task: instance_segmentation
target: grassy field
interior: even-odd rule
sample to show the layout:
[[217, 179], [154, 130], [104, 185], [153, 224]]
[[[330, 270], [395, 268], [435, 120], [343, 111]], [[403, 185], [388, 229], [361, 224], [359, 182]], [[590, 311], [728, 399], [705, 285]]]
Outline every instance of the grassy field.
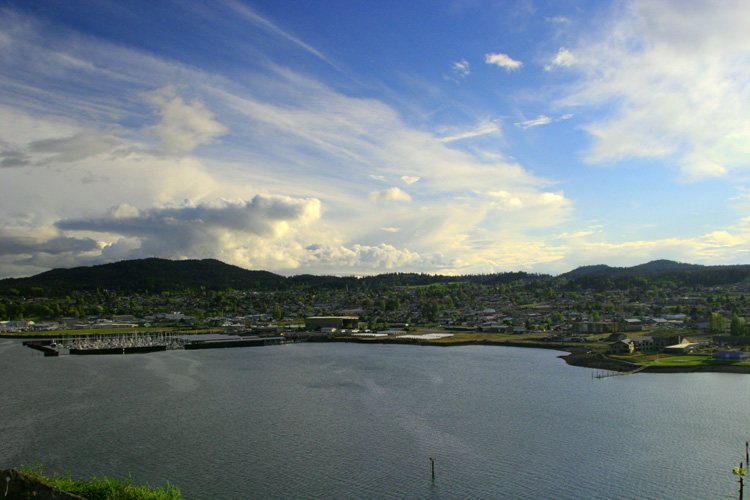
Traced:
[[611, 357], [615, 359], [619, 359], [639, 364], [666, 366], [689, 366], [722, 365], [747, 365], [749, 361], [722, 361], [714, 360], [710, 354], [667, 355], [645, 354], [636, 353], [631, 355], [612, 355]]
[[45, 477], [41, 471], [41, 467], [37, 465], [36, 469], [21, 467], [19, 471], [43, 480], [49, 484], [64, 491], [81, 497], [88, 500], [182, 500], [181, 493], [167, 482], [165, 488], [157, 488], [149, 486], [134, 486], [131, 479], [125, 480], [92, 477], [89, 481], [73, 480], [68, 473], [51, 477]]

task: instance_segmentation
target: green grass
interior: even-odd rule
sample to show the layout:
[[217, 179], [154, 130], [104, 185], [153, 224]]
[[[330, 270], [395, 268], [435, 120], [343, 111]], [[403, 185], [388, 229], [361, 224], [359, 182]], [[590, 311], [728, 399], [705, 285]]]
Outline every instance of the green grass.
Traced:
[[73, 480], [68, 473], [47, 477], [42, 474], [41, 467], [38, 463], [36, 469], [25, 467], [18, 468], [20, 472], [39, 478], [52, 485], [66, 492], [77, 495], [88, 500], [181, 500], [182, 497], [179, 490], [171, 486], [167, 480], [165, 489], [148, 486], [132, 486], [132, 479], [123, 480], [108, 478], [99, 478], [93, 477], [88, 481]]
[[666, 355], [646, 354], [637, 353], [630, 355], [613, 355], [612, 358], [620, 359], [638, 364], [666, 366], [693, 366], [716, 365], [747, 365], [749, 361], [728, 361], [714, 360], [711, 355], [707, 354], [676, 355], [674, 356]]

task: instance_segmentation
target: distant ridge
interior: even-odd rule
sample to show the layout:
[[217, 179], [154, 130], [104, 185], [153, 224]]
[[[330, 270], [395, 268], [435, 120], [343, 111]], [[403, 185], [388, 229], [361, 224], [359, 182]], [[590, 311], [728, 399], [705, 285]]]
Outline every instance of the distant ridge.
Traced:
[[129, 260], [87, 267], [78, 267], [67, 269], [55, 269], [27, 278], [10, 279], [0, 280], [0, 289], [37, 287], [49, 290], [82, 290], [115, 288], [127, 291], [142, 291], [146, 290], [157, 292], [182, 288], [202, 288], [220, 290], [228, 288], [245, 289], [267, 289], [282, 285], [286, 278], [266, 271], [258, 271], [248, 270], [213, 259], [175, 261], [157, 258], [150, 258], [138, 260]]
[[694, 264], [681, 263], [669, 260], [655, 260], [650, 262], [630, 267], [613, 267], [606, 265], [596, 265], [582, 266], [559, 276], [569, 279], [574, 279], [586, 276], [631, 276], [649, 274], [655, 274], [679, 271], [695, 271], [714, 268], [718, 268], [737, 267], [738, 266], [705, 266]]
[[382, 290], [402, 286], [416, 286], [462, 282], [493, 286], [523, 283], [528, 284], [543, 283], [547, 286], [559, 286], [569, 290], [583, 289], [604, 290], [659, 285], [659, 280], [666, 280], [677, 286], [716, 286], [737, 283], [750, 279], [750, 265], [709, 266], [681, 263], [668, 260], [657, 260], [631, 267], [613, 267], [606, 265], [583, 266], [556, 277], [548, 275], [512, 272], [477, 275], [449, 276], [418, 273], [387, 273], [363, 278], [313, 275], [306, 274], [288, 277], [261, 270], [248, 270], [213, 259], [175, 261], [157, 258], [130, 260], [93, 266], [50, 270], [31, 277], [0, 280], [0, 292], [33, 296], [64, 295], [74, 291], [116, 290], [121, 293], [143, 293], [219, 291], [228, 289], [262, 291], [301, 289], [373, 289]]
[[717, 286], [738, 283], [750, 280], [750, 265], [730, 265], [708, 266], [683, 263], [667, 260], [657, 260], [631, 267], [612, 267], [605, 265], [582, 266], [558, 277], [568, 281], [567, 288], [576, 288], [605, 289], [609, 288], [624, 289], [636, 286], [642, 286], [649, 281], [667, 280], [678, 286]]

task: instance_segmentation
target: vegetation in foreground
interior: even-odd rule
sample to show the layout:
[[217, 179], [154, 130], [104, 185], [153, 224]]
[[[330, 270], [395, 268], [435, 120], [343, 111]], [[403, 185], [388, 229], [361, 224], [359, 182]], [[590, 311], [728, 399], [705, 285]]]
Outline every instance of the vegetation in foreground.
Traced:
[[134, 486], [131, 479], [123, 480], [108, 478], [99, 478], [93, 477], [88, 481], [73, 480], [68, 473], [47, 477], [42, 474], [41, 467], [38, 463], [36, 469], [20, 466], [19, 471], [40, 479], [61, 490], [79, 496], [88, 500], [181, 500], [182, 496], [179, 490], [171, 486], [167, 480], [166, 488], [159, 488], [148, 486]]

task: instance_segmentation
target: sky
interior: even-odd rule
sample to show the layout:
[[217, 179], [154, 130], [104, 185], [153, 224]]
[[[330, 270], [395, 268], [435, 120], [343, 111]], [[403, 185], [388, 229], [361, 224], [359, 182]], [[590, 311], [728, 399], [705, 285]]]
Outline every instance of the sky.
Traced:
[[237, 266], [282, 274], [355, 275], [407, 272], [453, 275], [522, 271], [557, 275], [585, 265], [631, 266], [659, 259], [710, 265], [750, 264], [750, 3], [745, 0], [506, 0], [379, 0], [229, 0], [77, 1], [0, 0], [0, 278], [29, 276], [51, 269], [151, 257], [174, 259], [214, 258]]

